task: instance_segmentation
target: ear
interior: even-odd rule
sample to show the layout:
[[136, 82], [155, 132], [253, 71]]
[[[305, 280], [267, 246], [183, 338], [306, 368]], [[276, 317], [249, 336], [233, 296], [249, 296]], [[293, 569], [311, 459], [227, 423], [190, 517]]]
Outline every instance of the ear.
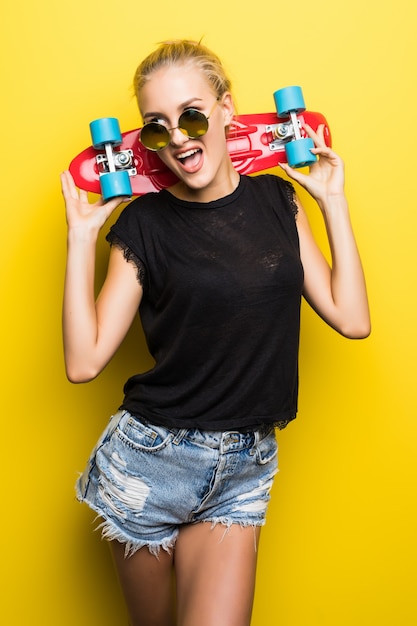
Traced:
[[234, 104], [232, 96], [230, 92], [225, 92], [221, 99], [221, 105], [223, 109], [224, 118], [224, 122], [225, 128], [229, 126], [233, 118], [235, 111]]

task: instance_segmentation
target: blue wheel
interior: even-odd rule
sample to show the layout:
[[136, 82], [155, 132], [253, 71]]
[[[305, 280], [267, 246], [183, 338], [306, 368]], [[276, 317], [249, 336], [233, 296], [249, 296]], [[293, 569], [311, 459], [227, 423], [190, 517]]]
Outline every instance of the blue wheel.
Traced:
[[106, 143], [114, 145], [120, 145], [122, 142], [122, 138], [118, 120], [115, 118], [101, 118], [90, 122], [90, 131], [92, 139], [92, 144], [95, 149], [102, 149]]
[[293, 86], [289, 87], [283, 88], [274, 93], [275, 106], [279, 117], [287, 117], [290, 112], [300, 113], [306, 109], [302, 92], [301, 87], [297, 86]]
[[100, 181], [102, 196], [105, 201], [115, 197], [129, 197], [132, 195], [132, 191], [129, 173], [125, 169], [120, 171], [110, 172], [100, 175]]
[[299, 168], [312, 165], [317, 159], [316, 155], [312, 154], [310, 150], [315, 147], [312, 138], [302, 138], [304, 139], [295, 140], [290, 142], [285, 145], [285, 149], [288, 163], [292, 168]]

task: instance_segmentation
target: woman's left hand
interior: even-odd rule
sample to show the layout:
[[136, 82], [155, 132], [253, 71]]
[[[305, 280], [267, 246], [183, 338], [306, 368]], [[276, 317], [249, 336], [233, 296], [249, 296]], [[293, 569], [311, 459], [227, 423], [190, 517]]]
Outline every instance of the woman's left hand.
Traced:
[[344, 164], [342, 160], [331, 148], [327, 146], [324, 137], [324, 125], [320, 125], [315, 133], [309, 125], [304, 125], [303, 127], [310, 138], [314, 140], [315, 148], [310, 151], [318, 157], [317, 161], [311, 166], [309, 174], [307, 175], [285, 163], [280, 164], [281, 168], [286, 172], [288, 176], [297, 182], [309, 192], [320, 205], [325, 204], [331, 196], [337, 196], [344, 195]]

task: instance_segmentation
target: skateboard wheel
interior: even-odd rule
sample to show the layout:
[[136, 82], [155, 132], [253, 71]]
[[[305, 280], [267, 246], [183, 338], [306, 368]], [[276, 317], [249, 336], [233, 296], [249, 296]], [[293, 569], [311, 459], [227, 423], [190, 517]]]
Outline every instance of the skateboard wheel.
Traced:
[[102, 149], [105, 144], [120, 145], [122, 142], [122, 138], [120, 129], [118, 119], [114, 118], [101, 118], [90, 122], [90, 131], [92, 139], [92, 144], [95, 149]]
[[312, 138], [302, 138], [304, 139], [295, 140], [287, 143], [285, 147], [287, 162], [292, 168], [299, 168], [312, 165], [317, 159], [316, 155], [312, 154], [310, 150], [315, 147]]
[[306, 109], [302, 92], [301, 87], [297, 86], [292, 86], [277, 90], [274, 94], [274, 98], [278, 117], [287, 117], [290, 112], [300, 113]]
[[110, 172], [100, 175], [100, 181], [102, 196], [105, 201], [115, 197], [130, 197], [132, 194], [132, 190], [129, 173], [125, 170], [122, 171]]

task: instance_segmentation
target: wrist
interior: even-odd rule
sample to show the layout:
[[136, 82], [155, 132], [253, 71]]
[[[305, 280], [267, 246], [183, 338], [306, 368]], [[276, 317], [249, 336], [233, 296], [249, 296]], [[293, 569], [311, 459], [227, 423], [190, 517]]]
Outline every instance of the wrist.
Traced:
[[100, 232], [100, 228], [93, 224], [80, 224], [72, 225], [68, 224], [67, 235], [68, 241], [84, 241], [88, 242], [92, 241], [96, 241]]
[[327, 214], [329, 214], [335, 211], [339, 212], [348, 210], [348, 203], [345, 194], [343, 192], [335, 194], [330, 194], [321, 199], [317, 200], [321, 210]]
[[100, 230], [100, 229], [94, 227], [81, 225], [83, 226], [68, 226], [67, 237], [68, 244], [96, 244]]

